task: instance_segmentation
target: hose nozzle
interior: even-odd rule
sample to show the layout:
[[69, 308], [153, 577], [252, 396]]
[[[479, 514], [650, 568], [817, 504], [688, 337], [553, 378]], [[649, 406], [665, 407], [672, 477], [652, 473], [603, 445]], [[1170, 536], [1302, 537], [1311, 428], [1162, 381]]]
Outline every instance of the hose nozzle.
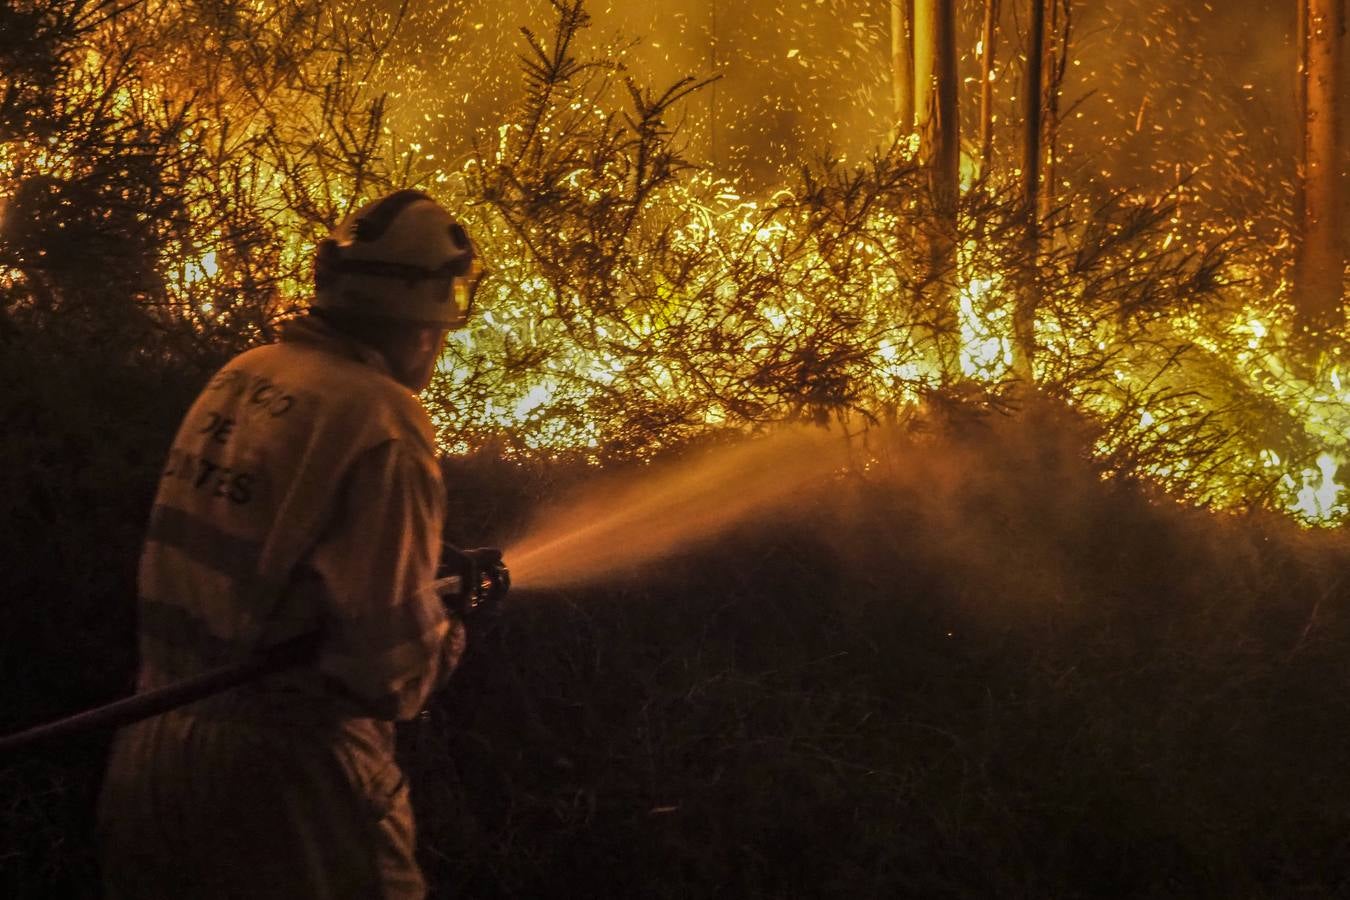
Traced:
[[501, 549], [488, 547], [468, 549], [460, 549], [446, 544], [434, 587], [447, 607], [462, 617], [498, 614], [510, 586], [510, 572], [503, 560]]

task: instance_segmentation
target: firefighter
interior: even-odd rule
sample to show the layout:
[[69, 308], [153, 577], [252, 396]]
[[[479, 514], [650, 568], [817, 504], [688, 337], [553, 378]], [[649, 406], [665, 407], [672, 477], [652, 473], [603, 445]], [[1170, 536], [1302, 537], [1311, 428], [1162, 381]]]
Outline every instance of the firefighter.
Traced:
[[117, 735], [98, 808], [104, 878], [110, 898], [411, 898], [425, 896], [425, 885], [414, 855], [414, 828], [407, 786], [394, 756], [394, 721], [412, 718], [455, 667], [465, 645], [465, 630], [430, 588], [438, 562], [445, 503], [431, 423], [415, 394], [427, 386], [448, 332], [466, 324], [479, 271], [473, 245], [462, 227], [428, 195], [404, 189], [362, 207], [317, 248], [314, 299], [308, 314], [286, 325], [279, 342], [243, 352], [215, 375], [190, 409], [174, 440], [154, 504], [139, 570], [139, 690], [150, 690], [247, 657], [317, 629], [319, 643], [310, 663], [140, 723]]

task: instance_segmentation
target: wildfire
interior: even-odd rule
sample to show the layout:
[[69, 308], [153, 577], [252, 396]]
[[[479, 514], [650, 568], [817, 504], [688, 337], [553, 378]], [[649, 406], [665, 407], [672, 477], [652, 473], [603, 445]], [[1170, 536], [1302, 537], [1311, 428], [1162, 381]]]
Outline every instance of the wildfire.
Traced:
[[[624, 155], [633, 146], [670, 127], [659, 115], [643, 126], [640, 99], [628, 132], [608, 103], [617, 77], [605, 70], [580, 87], [563, 85], [533, 125], [511, 120], [466, 164], [438, 144], [441, 123], [398, 129], [379, 117], [372, 72], [350, 75], [351, 63], [321, 57], [314, 71], [254, 84], [246, 71], [229, 74], [211, 100], [222, 119], [201, 118], [179, 134], [184, 155], [244, 147], [230, 171], [204, 166], [186, 178], [188, 230], [168, 244], [160, 263], [168, 293], [189, 321], [221, 318], [248, 289], [252, 249], [272, 241], [273, 255], [259, 261], [282, 272], [268, 287], [285, 305], [303, 302], [313, 242], [340, 212], [373, 197], [388, 185], [344, 170], [322, 147], [344, 142], [362, 147], [399, 147], [388, 167], [457, 205], [492, 267], [474, 325], [451, 339], [428, 400], [446, 452], [465, 453], [507, 434], [507, 452], [586, 452], [665, 439], [837, 410], [888, 418], [920, 404], [931, 390], [965, 382], [993, 390], [1012, 377], [1014, 358], [1013, 309], [1019, 274], [978, 236], [963, 232], [942, 285], [917, 277], [927, 247], [911, 197], [920, 182], [878, 167], [873, 195], [846, 177], [765, 189], [722, 174], [683, 169], [673, 154], [655, 175], [660, 157]], [[1104, 425], [1098, 453], [1189, 498], [1228, 508], [1270, 503], [1311, 524], [1340, 524], [1350, 515], [1341, 473], [1350, 460], [1350, 382], [1336, 365], [1305, 371], [1291, 350], [1284, 287], [1251, 275], [1258, 264], [1236, 260], [1230, 280], [1249, 282], [1243, 296], [1213, 310], [1168, 310], [1131, 332], [1091, 307], [1100, 285], [1067, 287], [1035, 321], [1037, 381], [1064, 385], [1067, 398]], [[1119, 271], [1143, 280], [1160, 259], [1194, 250], [1200, 231], [1183, 232], [1179, 206], [1165, 232], [1137, 240]], [[163, 84], [112, 90], [111, 116], [168, 107], [183, 72], [151, 65]], [[57, 147], [0, 144], [0, 182], [12, 183], [21, 170], [57, 171], [66, 164]], [[259, 209], [255, 243], [241, 251], [222, 222], [224, 195]], [[538, 157], [547, 202], [517, 198], [521, 183], [492, 180]], [[993, 188], [969, 153], [961, 153], [961, 186], [968, 199]], [[1046, 278], [1069, 282], [1072, 267], [1063, 255], [1043, 265]], [[286, 99], [288, 119], [267, 113], [261, 87]], [[917, 135], [896, 141], [891, 160], [915, 157]], [[309, 157], [281, 154], [279, 133], [305, 144]], [[82, 62], [91, 79], [105, 61], [91, 49]], [[299, 92], [305, 84], [327, 84], [319, 95]]]

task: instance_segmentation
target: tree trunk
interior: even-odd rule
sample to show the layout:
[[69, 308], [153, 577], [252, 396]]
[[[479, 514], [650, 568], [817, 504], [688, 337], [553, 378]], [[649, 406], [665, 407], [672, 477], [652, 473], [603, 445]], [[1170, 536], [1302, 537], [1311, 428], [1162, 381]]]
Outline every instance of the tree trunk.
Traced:
[[927, 170], [934, 218], [929, 244], [930, 271], [933, 282], [938, 286], [936, 335], [939, 359], [944, 371], [950, 374], [959, 371], [959, 329], [956, 311], [956, 228], [960, 164], [955, 0], [915, 0], [914, 32], [915, 42], [915, 107], [920, 141], [920, 156]]
[[1296, 43], [1295, 110], [1300, 131], [1298, 144], [1296, 150], [1296, 169], [1294, 207], [1294, 221], [1300, 230], [1305, 216], [1304, 187], [1304, 176], [1307, 164], [1306, 149], [1306, 141], [1302, 138], [1303, 124], [1307, 118], [1307, 84], [1306, 80], [1307, 66], [1307, 0], [1296, 0], [1298, 7], [1296, 19]]
[[996, 58], [997, 25], [1000, 9], [1000, 0], [985, 0], [984, 15], [981, 42], [980, 145], [979, 177], [981, 181], [988, 177], [992, 163], [993, 141], [993, 92], [994, 62]]
[[1341, 225], [1344, 214], [1340, 146], [1340, 100], [1345, 24], [1343, 0], [1303, 0], [1300, 13], [1304, 18], [1300, 30], [1306, 52], [1301, 62], [1301, 94], [1304, 101], [1303, 116], [1301, 234], [1295, 270], [1295, 295], [1297, 322], [1300, 330], [1313, 336], [1344, 323], [1343, 296], [1346, 247]]
[[913, 0], [891, 0], [891, 36], [893, 93], [896, 137], [906, 137], [914, 131], [915, 106], [914, 48], [913, 31]]
[[1049, 217], [1056, 204], [1058, 155], [1057, 139], [1060, 122], [1059, 98], [1067, 68], [1072, 27], [1071, 0], [1046, 0], [1048, 4], [1048, 30], [1043, 37], [1045, 58], [1041, 75], [1044, 84], [1041, 114], [1042, 119], [1041, 168], [1039, 199], [1039, 214], [1043, 223]]
[[[708, 126], [709, 158], [715, 170], [721, 166], [718, 154], [718, 135], [717, 130], [719, 110], [718, 101], [718, 80], [713, 80], [710, 86], [708, 104]], [[709, 71], [716, 76], [720, 64], [719, 55], [719, 35], [718, 0], [711, 0], [710, 7], [708, 58]]]
[[930, 188], [935, 207], [942, 218], [954, 221], [956, 204], [959, 194], [959, 165], [960, 159], [955, 27], [955, 0], [915, 0], [915, 84], [916, 118], [921, 137], [921, 156], [930, 173]]
[[1040, 247], [1039, 216], [1043, 122], [1043, 65], [1045, 54], [1045, 36], [1046, 0], [1030, 0], [1030, 28], [1025, 80], [1023, 85], [1024, 105], [1024, 136], [1022, 161], [1024, 236], [1027, 259], [1027, 282], [1019, 289], [1014, 317], [1014, 373], [1026, 381], [1033, 381], [1035, 344], [1034, 326], [1039, 300], [1039, 289], [1034, 275]]
[[[934, 92], [935, 64], [938, 40], [937, 34], [936, 7], [946, 0], [913, 0], [913, 33], [914, 83], [913, 93], [915, 122], [916, 129], [925, 134], [930, 128], [930, 122], [934, 114]], [[924, 136], [924, 148], [931, 147], [931, 136]]]
[[954, 233], [957, 203], [959, 198], [960, 156], [960, 133], [959, 122], [955, 0], [940, 0], [937, 4], [937, 49], [933, 73], [936, 84], [932, 170], [934, 181], [933, 193], [938, 208], [944, 219], [950, 221]]

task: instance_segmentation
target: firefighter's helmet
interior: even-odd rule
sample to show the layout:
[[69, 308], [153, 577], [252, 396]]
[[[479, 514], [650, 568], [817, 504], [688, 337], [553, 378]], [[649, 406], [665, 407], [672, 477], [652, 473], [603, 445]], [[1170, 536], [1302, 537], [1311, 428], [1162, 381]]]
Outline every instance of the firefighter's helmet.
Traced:
[[368, 203], [346, 218], [317, 249], [315, 268], [315, 308], [401, 321], [439, 325], [452, 329], [462, 327], [469, 317], [481, 268], [475, 247], [462, 226], [443, 208], [422, 191], [401, 190]]

